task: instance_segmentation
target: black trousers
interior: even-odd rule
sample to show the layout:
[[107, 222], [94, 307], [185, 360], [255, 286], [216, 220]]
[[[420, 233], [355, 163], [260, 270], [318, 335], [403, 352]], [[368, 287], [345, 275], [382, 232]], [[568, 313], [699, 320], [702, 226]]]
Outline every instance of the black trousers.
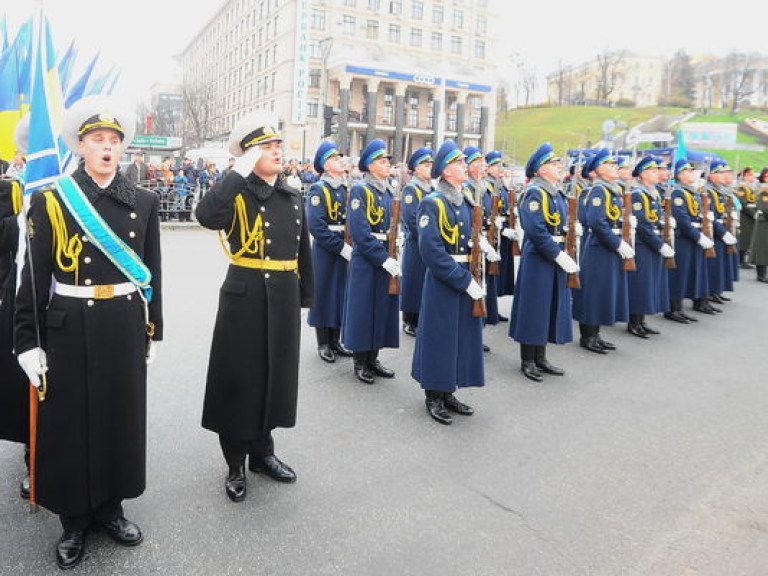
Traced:
[[246, 455], [257, 459], [266, 457], [274, 454], [274, 442], [270, 431], [263, 436], [257, 438], [251, 441], [226, 438], [220, 435], [219, 437], [220, 443], [225, 460], [230, 468], [235, 468], [244, 465]]
[[419, 312], [403, 312], [402, 315], [403, 322], [410, 325], [414, 327], [414, 328], [418, 326], [419, 316]]
[[123, 516], [122, 500], [113, 500], [105, 503], [92, 510], [89, 514], [73, 516], [59, 515], [60, 521], [65, 532], [83, 531], [90, 527], [94, 522], [103, 522], [105, 523]]

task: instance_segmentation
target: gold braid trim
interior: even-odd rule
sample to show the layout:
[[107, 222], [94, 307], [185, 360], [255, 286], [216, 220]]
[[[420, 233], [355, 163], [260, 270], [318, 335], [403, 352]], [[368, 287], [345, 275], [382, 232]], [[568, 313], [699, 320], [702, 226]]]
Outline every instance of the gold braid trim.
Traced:
[[340, 203], [332, 200], [330, 193], [326, 186], [323, 184], [319, 184], [324, 193], [326, 206], [329, 219], [335, 222], [338, 220], [338, 214], [340, 206]]
[[458, 241], [459, 232], [459, 228], [458, 224], [451, 226], [447, 215], [445, 206], [443, 202], [440, 198], [435, 197], [435, 201], [438, 207], [438, 225], [441, 236], [449, 245], [456, 246]]
[[11, 194], [13, 214], [18, 214], [21, 212], [23, 203], [22, 200], [22, 190], [20, 185], [18, 181], [12, 179], [11, 184]]
[[714, 207], [718, 214], [723, 214], [725, 211], [725, 205], [720, 200], [720, 195], [717, 191], [713, 190], [712, 193]]
[[[265, 240], [261, 214], [259, 212], [251, 228], [248, 223], [248, 217], [246, 205], [241, 193], [235, 199], [235, 206], [232, 223], [230, 229], [225, 236], [219, 230], [219, 239], [222, 247], [225, 253], [233, 261], [239, 258], [245, 253], [252, 254], [258, 254], [263, 260]], [[236, 225], [238, 224], [241, 247], [236, 253], [232, 253], [230, 249], [226, 244], [234, 231]]]
[[687, 206], [689, 213], [689, 215], [695, 217], [699, 215], [699, 204], [696, 200], [693, 194], [685, 190], [683, 190], [686, 198]]
[[[82, 240], [77, 235], [69, 236], [60, 203], [53, 192], [49, 190], [43, 193], [46, 200], [46, 211], [50, 221], [53, 234], [53, 247], [57, 264], [60, 270], [64, 272], [75, 272], [75, 284], [78, 284], [79, 255], [83, 248]], [[64, 263], [64, 258], [69, 259], [69, 264]]]
[[553, 214], [549, 212], [549, 194], [544, 190], [541, 195], [542, 205], [542, 213], [547, 224], [551, 226], [556, 227], [560, 225], [561, 221], [561, 216], [559, 212], [556, 212]]
[[621, 210], [612, 200], [612, 195], [610, 191], [606, 189], [605, 194], [605, 209], [606, 215], [610, 220], [615, 221], [621, 216]]
[[659, 216], [655, 209], [651, 209], [649, 200], [647, 194], [641, 193], [640, 195], [642, 199], [647, 220], [652, 223], [655, 223], [659, 221]]
[[367, 186], [362, 186], [366, 192], [366, 216], [370, 225], [375, 226], [382, 222], [384, 211], [384, 206], [375, 207], [376, 199], [374, 195]]

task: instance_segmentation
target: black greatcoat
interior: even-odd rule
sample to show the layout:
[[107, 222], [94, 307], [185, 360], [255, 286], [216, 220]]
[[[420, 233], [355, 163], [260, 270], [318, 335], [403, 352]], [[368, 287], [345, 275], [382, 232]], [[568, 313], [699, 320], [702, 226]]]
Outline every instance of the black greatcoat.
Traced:
[[235, 216], [236, 197], [241, 197], [245, 203], [247, 227], [253, 229], [260, 214], [263, 233], [263, 253], [246, 253], [243, 257], [276, 261], [298, 260], [298, 270], [280, 271], [250, 268], [231, 264], [220, 290], [219, 303], [209, 362], [202, 420], [202, 426], [229, 439], [254, 440], [275, 427], [291, 427], [295, 425], [297, 403], [300, 341], [300, 308], [311, 307], [314, 289], [311, 249], [301, 194], [286, 184], [281, 175], [273, 187], [252, 173], [246, 178], [231, 170], [222, 181], [210, 190], [196, 208], [196, 215], [200, 225], [229, 234], [230, 253], [236, 254], [242, 247], [240, 221]]
[[[28, 441], [29, 431], [29, 383], [27, 377], [19, 365], [13, 352], [13, 328], [16, 285], [16, 269], [15, 260], [18, 242], [18, 226], [13, 207], [11, 180], [0, 180], [0, 438], [20, 443]], [[19, 186], [17, 191], [21, 192], [23, 187]]]
[[[84, 515], [106, 502], [139, 496], [145, 490], [146, 430], [146, 351], [144, 305], [137, 293], [108, 299], [94, 300], [49, 294], [52, 281], [80, 286], [124, 283], [128, 280], [86, 237], [55, 191], [70, 239], [76, 234], [83, 240], [77, 271], [65, 272], [61, 268], [43, 191], [33, 193], [28, 222], [30, 232], [40, 330], [49, 368], [47, 399], [38, 406], [37, 495], [40, 504], [60, 515]], [[157, 194], [131, 187], [119, 173], [107, 189], [101, 190], [81, 167], [72, 175], [100, 215], [118, 236], [135, 251], [151, 271], [154, 295], [149, 308], [150, 321], [156, 326], [154, 340], [162, 340], [160, 237]], [[15, 346], [20, 353], [36, 347], [30, 270], [27, 262], [22, 273], [22, 283], [17, 299]], [[63, 255], [60, 262], [66, 267], [71, 261]]]

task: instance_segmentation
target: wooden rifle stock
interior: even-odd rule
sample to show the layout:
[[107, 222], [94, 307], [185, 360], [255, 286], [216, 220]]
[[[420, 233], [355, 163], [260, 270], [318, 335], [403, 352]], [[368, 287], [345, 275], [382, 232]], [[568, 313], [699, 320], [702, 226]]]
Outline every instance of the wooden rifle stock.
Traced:
[[[623, 209], [622, 240], [631, 246], [631, 236], [632, 232], [631, 219], [632, 213], [631, 192], [627, 188], [623, 194]], [[623, 270], [628, 271], [636, 271], [636, 264], [634, 258], [623, 259]]]
[[[480, 237], [482, 233], [483, 209], [481, 205], [473, 205], [472, 232], [472, 246], [470, 256], [470, 271], [474, 279], [479, 285], [483, 286], [483, 260], [484, 256], [480, 247]], [[477, 300], [473, 300], [472, 313], [473, 317], [485, 317], [486, 313], [483, 298]]]
[[[732, 215], [734, 210], [734, 205], [732, 197], [728, 196], [726, 202], [726, 208], [727, 212], [726, 221], [726, 230], [735, 236], [734, 220]], [[726, 250], [728, 254], [733, 254], [737, 253], [737, 249], [735, 245], [727, 245]]]
[[[498, 207], [500, 196], [496, 193], [491, 193], [491, 203], [490, 220], [488, 232], [488, 239], [490, 244], [494, 249], [498, 249], [498, 230], [496, 225], [496, 221], [499, 211], [499, 205]], [[488, 275], [494, 276], [499, 275], [499, 266], [498, 262], [488, 262]]]
[[[566, 252], [575, 262], [577, 259], [577, 240], [576, 229], [578, 205], [578, 199], [574, 194], [567, 197], [568, 205], [568, 230], [566, 234]], [[567, 287], [574, 289], [581, 289], [579, 276], [578, 272], [568, 274]]]
[[[712, 224], [709, 218], [709, 194], [705, 186], [701, 194], [702, 232], [707, 238], [712, 239]], [[705, 258], [716, 258], [716, 253], [713, 247], [704, 251]]]
[[[392, 199], [390, 222], [390, 227], [388, 235], [388, 253], [390, 258], [397, 259], [397, 243], [398, 229], [400, 217], [400, 199], [396, 197]], [[396, 295], [400, 293], [399, 278], [393, 275], [390, 279], [388, 293], [391, 295]]]
[[[509, 211], [508, 216], [508, 225], [510, 229], [515, 230], [516, 228], [516, 217], [515, 213], [516, 201], [516, 196], [514, 189], [510, 188], [508, 191], [508, 207]], [[510, 243], [510, 256], [519, 256], [521, 252], [520, 246], [518, 240], [512, 240]]]
[[[672, 204], [671, 193], [668, 193], [665, 198], [662, 199], [664, 210], [664, 223], [662, 232], [662, 236], [665, 242], [670, 246], [674, 246], [674, 232], [671, 225], [672, 213]], [[674, 256], [669, 258], [665, 258], [665, 267], [668, 269], [676, 269], [676, 264]]]

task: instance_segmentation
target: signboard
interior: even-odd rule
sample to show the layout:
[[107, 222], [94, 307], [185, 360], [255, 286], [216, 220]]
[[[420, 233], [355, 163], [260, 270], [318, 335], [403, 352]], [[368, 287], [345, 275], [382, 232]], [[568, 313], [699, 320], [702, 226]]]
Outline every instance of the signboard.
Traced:
[[[401, 80], [417, 84], [430, 85], [439, 85], [441, 81], [440, 77], [418, 72], [413, 74], [381, 70], [347, 65], [344, 71], [354, 74], [368, 76], [373, 76], [385, 79], [396, 80]], [[492, 88], [490, 85], [485, 85], [446, 79], [446, 87], [457, 88], [477, 92], [491, 92]]]
[[307, 94], [309, 86], [310, 29], [310, 0], [296, 0], [296, 28], [292, 111], [292, 123], [299, 125], [304, 124], [306, 120]]
[[689, 122], [682, 125], [684, 140], [687, 145], [699, 146], [717, 149], [726, 149], [736, 144], [738, 127], [736, 123], [721, 123]]
[[152, 148], [175, 149], [181, 148], [181, 137], [158, 136], [152, 135], [136, 135], [129, 146], [135, 148]]

